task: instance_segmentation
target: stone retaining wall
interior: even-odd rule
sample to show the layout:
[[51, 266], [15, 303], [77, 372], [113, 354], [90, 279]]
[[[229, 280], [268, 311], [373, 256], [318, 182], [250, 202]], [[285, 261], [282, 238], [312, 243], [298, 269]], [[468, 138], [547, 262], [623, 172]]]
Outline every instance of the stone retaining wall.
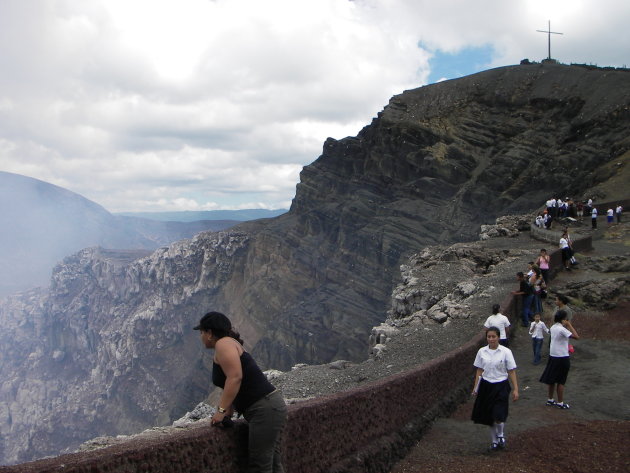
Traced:
[[[290, 406], [284, 445], [285, 470], [290, 473], [388, 472], [396, 461], [403, 457], [436, 417], [450, 414], [469, 394], [473, 371], [472, 363], [477, 349], [485, 342], [482, 331], [468, 343], [415, 369], [364, 385], [355, 389], [303, 402]], [[136, 473], [140, 472], [235, 473], [242, 471], [245, 454], [246, 425], [239, 421], [234, 429], [224, 430], [213, 427], [206, 420], [185, 429], [168, 433], [155, 433], [153, 437], [139, 437], [117, 445], [94, 451], [71, 454], [8, 467], [0, 467], [0, 473]], [[502, 303], [503, 312], [513, 320], [519, 320], [521, 298], [509, 294]], [[576, 252], [591, 250], [592, 241], [590, 236], [573, 241]], [[552, 271], [561, 267], [560, 250], [550, 252]]]

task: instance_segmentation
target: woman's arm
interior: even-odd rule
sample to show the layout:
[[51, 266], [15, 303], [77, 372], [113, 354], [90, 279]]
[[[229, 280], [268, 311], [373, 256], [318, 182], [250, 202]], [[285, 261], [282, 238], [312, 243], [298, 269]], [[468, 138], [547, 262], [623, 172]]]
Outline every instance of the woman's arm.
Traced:
[[216, 412], [212, 419], [212, 424], [221, 422], [226, 415], [232, 412], [232, 404], [240, 389], [242, 378], [242, 369], [240, 357], [241, 353], [233, 341], [226, 336], [216, 342], [215, 351], [215, 360], [221, 367], [226, 377], [224, 388], [217, 407], [227, 410], [225, 413]]
[[485, 371], [481, 368], [477, 368], [475, 373], [473, 389], [472, 390], [472, 396], [477, 395], [478, 388], [480, 380], [481, 374]]
[[517, 380], [516, 371], [515, 369], [508, 371], [508, 376], [512, 385], [512, 395], [513, 401], [517, 401], [519, 399], [518, 384]]
[[562, 321], [562, 325], [570, 331], [571, 333], [572, 338], [577, 339], [579, 339], [579, 337], [575, 329], [572, 325], [569, 320], [565, 319]]

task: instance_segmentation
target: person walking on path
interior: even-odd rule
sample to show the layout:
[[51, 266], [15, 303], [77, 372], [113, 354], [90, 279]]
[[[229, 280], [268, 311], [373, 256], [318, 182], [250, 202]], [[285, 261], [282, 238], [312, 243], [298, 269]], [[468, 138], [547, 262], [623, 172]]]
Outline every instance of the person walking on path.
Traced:
[[[570, 368], [569, 349], [569, 338], [580, 339], [571, 322], [567, 320], [567, 312], [560, 310], [554, 315], [554, 324], [550, 329], [550, 336], [551, 340], [549, 357], [548, 362], [540, 378], [540, 382], [548, 385], [548, 398], [546, 404], [549, 406], [554, 406], [563, 409], [569, 409], [570, 405], [564, 402], [564, 392], [566, 382]], [[554, 398], [554, 390], [557, 395], [557, 402]]]
[[516, 364], [511, 350], [499, 344], [500, 330], [495, 327], [491, 327], [486, 330], [486, 338], [488, 345], [478, 350], [474, 363], [476, 369], [475, 374], [472, 395], [476, 397], [474, 404], [471, 418], [475, 423], [490, 426], [491, 442], [490, 451], [506, 448], [505, 432], [504, 427], [508, 416], [510, 391], [512, 391], [512, 401], [517, 401], [519, 397], [518, 385], [516, 373]]
[[508, 318], [504, 315], [500, 313], [500, 304], [494, 304], [492, 308], [492, 315], [488, 317], [484, 324], [485, 328], [495, 327], [499, 328], [500, 332], [500, 336], [499, 343], [507, 348], [509, 345], [509, 332], [510, 322]]
[[618, 205], [615, 210], [616, 218], [616, 220], [618, 224], [621, 223], [621, 220], [623, 208], [621, 205]]
[[214, 349], [212, 380], [215, 385], [223, 389], [216, 412], [210, 421], [213, 426], [225, 426], [225, 418], [230, 419], [235, 408], [248, 421], [248, 473], [280, 473], [284, 471], [281, 462], [281, 436], [287, 417], [287, 409], [282, 394], [269, 382], [252, 357], [244, 348], [239, 334], [233, 330], [230, 320], [221, 312], [209, 312], [202, 317], [199, 323], [194, 329], [200, 331], [201, 341], [206, 348]]
[[533, 364], [538, 365], [541, 360], [541, 355], [544, 336], [545, 333], [549, 333], [549, 330], [546, 325], [542, 320], [541, 322], [541, 317], [539, 313], [534, 314], [534, 320], [531, 324], [529, 329], [529, 333], [532, 337], [533, 359]]

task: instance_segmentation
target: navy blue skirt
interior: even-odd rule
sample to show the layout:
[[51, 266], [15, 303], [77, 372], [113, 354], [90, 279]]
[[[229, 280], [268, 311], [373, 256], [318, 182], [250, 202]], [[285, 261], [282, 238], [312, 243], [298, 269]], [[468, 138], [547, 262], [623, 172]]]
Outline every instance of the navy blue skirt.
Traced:
[[479, 388], [473, 408], [471, 419], [476, 423], [491, 426], [496, 422], [504, 422], [507, 420], [509, 407], [509, 396], [511, 389], [510, 385], [507, 379], [497, 383], [490, 383], [482, 378], [479, 385]]
[[552, 384], [566, 384], [566, 382], [570, 368], [570, 357], [550, 357], [539, 381], [545, 384], [551, 385]]

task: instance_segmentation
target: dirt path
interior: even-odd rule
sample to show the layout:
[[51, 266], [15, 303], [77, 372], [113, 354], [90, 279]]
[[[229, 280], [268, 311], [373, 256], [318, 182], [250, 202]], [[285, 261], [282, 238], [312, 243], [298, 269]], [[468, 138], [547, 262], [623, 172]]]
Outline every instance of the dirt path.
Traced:
[[[582, 338], [574, 342], [576, 350], [571, 359], [572, 366], [566, 386], [565, 399], [572, 407], [567, 411], [545, 405], [547, 390], [538, 380], [544, 368], [548, 352], [548, 337], [545, 342], [543, 363], [537, 366], [532, 365], [531, 341], [525, 329], [518, 326], [511, 345], [517, 364], [521, 399], [510, 405], [510, 413], [506, 426], [507, 450], [498, 452], [486, 452], [490, 442], [488, 427], [473, 424], [470, 420], [472, 401], [463, 404], [450, 418], [438, 420], [406, 458], [396, 465], [391, 473], [472, 472], [491, 467], [493, 473], [508, 472], [626, 472], [630, 470], [630, 366], [630, 301], [625, 300], [615, 310], [604, 313], [589, 312], [577, 313], [574, 318], [574, 325]], [[559, 279], [583, 277], [576, 272], [560, 274]], [[599, 246], [604, 253], [616, 250], [607, 243]], [[618, 249], [626, 252], [622, 244]]]

